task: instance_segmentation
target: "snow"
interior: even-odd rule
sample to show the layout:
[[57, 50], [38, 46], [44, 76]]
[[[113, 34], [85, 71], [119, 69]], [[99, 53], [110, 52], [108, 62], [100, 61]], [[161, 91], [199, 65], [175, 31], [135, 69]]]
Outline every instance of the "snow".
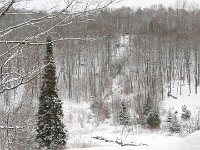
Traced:
[[[79, 103], [67, 100], [65, 97], [63, 108], [65, 116], [63, 120], [67, 128], [69, 136], [67, 143], [67, 149], [82, 150], [84, 147], [84, 150], [101, 150], [105, 149], [112, 150], [167, 150], [200, 150], [200, 130], [192, 133], [185, 137], [182, 137], [182, 135], [176, 134], [171, 134], [163, 129], [161, 124], [161, 130], [150, 130], [141, 128], [140, 126], [134, 125], [127, 128], [113, 124], [111, 120], [106, 120], [105, 122], [99, 123], [96, 122], [90, 109], [90, 102], [83, 102]], [[185, 85], [181, 85], [181, 93], [180, 91], [179, 84], [174, 84], [171, 94], [177, 98], [168, 97], [162, 102], [161, 115], [163, 123], [169, 109], [173, 112], [177, 111], [179, 119], [181, 114], [181, 107], [185, 104], [190, 111], [191, 109], [192, 118], [200, 117], [200, 102], [199, 98], [200, 94], [194, 94], [194, 88], [193, 84], [191, 85], [192, 89], [192, 95], [189, 91], [188, 85], [185, 82]], [[129, 35], [122, 35], [117, 48], [113, 50], [112, 54], [112, 58], [113, 62], [117, 64], [122, 62], [126, 56], [126, 52], [129, 47]], [[42, 1], [39, 5], [38, 0], [30, 2], [23, 4], [25, 8], [34, 9], [43, 9], [47, 10], [52, 8], [61, 6], [59, 0], [55, 1], [55, 3], [51, 2], [54, 0]], [[112, 90], [112, 96], [117, 98], [119, 95], [123, 98], [127, 98], [129, 96], [122, 95], [123, 86], [121, 86], [123, 81], [123, 76], [119, 74], [113, 79]], [[125, 144], [128, 143], [134, 144], [138, 146], [124, 146], [122, 147], [118, 144], [114, 142], [110, 142], [100, 141], [92, 137], [99, 136], [103, 137], [108, 140], [117, 141], [123, 141]], [[22, 93], [15, 96], [17, 100], [23, 95], [24, 90], [24, 86], [18, 89], [17, 93]], [[24, 128], [18, 126], [14, 127], [10, 127], [0, 126], [0, 129], [7, 129], [5, 128], [14, 129], [14, 128], [19, 129]], [[15, 7], [23, 7], [21, 3], [20, 5]], [[99, 69], [97, 68], [97, 74]], [[14, 103], [19, 103], [18, 101]], [[62, 5], [64, 6], [64, 2]]]
[[[188, 121], [184, 121], [180, 122], [186, 124], [190, 123], [199, 117], [200, 109], [200, 103], [199, 98], [200, 94], [194, 94], [194, 84], [191, 84], [192, 95], [189, 91], [188, 85], [186, 83], [181, 86], [181, 93], [178, 82], [173, 84], [173, 85], [171, 94], [178, 98], [167, 97], [167, 92], [165, 99], [161, 104], [161, 109], [160, 113], [162, 121], [161, 128], [157, 130], [151, 130], [142, 128], [140, 125], [134, 125], [127, 127], [120, 126], [113, 124], [112, 117], [100, 123], [95, 120], [92, 112], [90, 108], [90, 101], [78, 103], [68, 100], [64, 102], [64, 112], [65, 116], [64, 121], [68, 130], [69, 136], [67, 146], [68, 149], [81, 150], [81, 149], [88, 150], [142, 150], [185, 150], [196, 150], [200, 149], [200, 131], [197, 131], [190, 135], [185, 137], [183, 137], [189, 133], [181, 134], [173, 134], [165, 129], [165, 120], [169, 109], [173, 112], [178, 111], [178, 119], [181, 120], [182, 105], [186, 105], [191, 112], [192, 118]], [[122, 35], [119, 41], [117, 48], [113, 50], [112, 55], [112, 63], [115, 64], [121, 63], [126, 56], [126, 52], [129, 47], [129, 35]], [[123, 75], [119, 73], [113, 78], [112, 87], [112, 98], [116, 99], [120, 96], [121, 100], [124, 99], [131, 99], [131, 95], [124, 95], [122, 92]], [[121, 142], [122, 140], [124, 144], [133, 144], [138, 146], [124, 146], [122, 147], [114, 141]], [[105, 142], [105, 140], [98, 140], [93, 137], [102, 137], [102, 138], [113, 142]], [[165, 92], [167, 88], [166, 85]]]
[[200, 131], [197, 131], [189, 135], [182, 140], [180, 144], [180, 150], [199, 150], [200, 148]]
[[[97, 125], [94, 120], [90, 119], [91, 113], [88, 103], [74, 103], [69, 101], [64, 103], [64, 109], [65, 117], [64, 121], [67, 127], [69, 135], [67, 146], [68, 149], [72, 149], [76, 150], [80, 149], [89, 150], [99, 150], [103, 149], [116, 150], [120, 149], [129, 150], [161, 150], [159, 149], [166, 150], [180, 150], [177, 148], [181, 147], [181, 143], [183, 142], [182, 137], [176, 136], [171, 136], [165, 132], [158, 130], [149, 130], [140, 128], [136, 126], [132, 126], [128, 128], [124, 128], [121, 126], [116, 126], [112, 124], [108, 120], [104, 122]], [[100, 136], [106, 138], [107, 140], [120, 141], [121, 139], [126, 143], [130, 143], [135, 144], [140, 146], [126, 146], [122, 147], [115, 143], [111, 143], [97, 140], [92, 138], [96, 136]], [[185, 139], [185, 141], [189, 143], [189, 136]]]
[[116, 60], [118, 60], [119, 62], [120, 58], [123, 58], [124, 57], [126, 53], [124, 52], [126, 52], [129, 45], [129, 35], [128, 34], [126, 35], [122, 35], [119, 44], [118, 42], [119, 47], [113, 50], [112, 57], [113, 61]]
[[[142, 140], [146, 140], [150, 142], [148, 143], [155, 143], [149, 146], [127, 146], [122, 147], [117, 145], [109, 146], [96, 147], [84, 148], [84, 150], [123, 150], [161, 150], [159, 149], [166, 150], [199, 150], [200, 148], [200, 131], [197, 131], [182, 139], [180, 138], [176, 138], [169, 136], [154, 135], [154, 134], [149, 136], [148, 134], [144, 134], [140, 135], [140, 138], [142, 138]], [[79, 148], [77, 149], [72, 149], [75, 150], [83, 150], [83, 148]]]
[[[190, 94], [189, 89], [187, 85], [182, 85], [181, 95], [180, 96], [180, 91], [177, 85], [173, 85], [175, 86], [172, 89], [171, 95], [172, 93], [172, 95], [177, 97], [177, 99], [171, 98], [173, 97], [166, 98], [164, 106], [168, 106], [166, 107], [171, 108], [178, 110], [180, 110], [180, 106], [185, 105], [186, 105], [191, 109], [195, 109], [200, 106], [200, 101], [198, 100], [199, 98], [199, 94], [194, 94], [195, 93], [194, 90], [194, 86], [192, 83], [191, 87], [192, 92], [191, 92], [192, 94]], [[198, 88], [198, 92], [200, 90], [199, 86]]]
[[[182, 86], [182, 91], [181, 96], [179, 92], [176, 87], [178, 86], [174, 86], [172, 89], [172, 95], [177, 97], [177, 99], [175, 99], [171, 97], [166, 97], [164, 101], [162, 103], [162, 110], [165, 115], [166, 115], [166, 111], [172, 110], [171, 111], [172, 113], [176, 111], [178, 112], [178, 117], [180, 118], [182, 111], [182, 106], [186, 105], [188, 110], [190, 110], [193, 118], [198, 117], [199, 117], [200, 109], [200, 99], [199, 101], [200, 94], [194, 94], [194, 84], [191, 85], [192, 91], [192, 93], [189, 92], [189, 90], [188, 86]], [[200, 90], [198, 86], [198, 91]], [[166, 116], [162, 116], [165, 117], [167, 117]]]

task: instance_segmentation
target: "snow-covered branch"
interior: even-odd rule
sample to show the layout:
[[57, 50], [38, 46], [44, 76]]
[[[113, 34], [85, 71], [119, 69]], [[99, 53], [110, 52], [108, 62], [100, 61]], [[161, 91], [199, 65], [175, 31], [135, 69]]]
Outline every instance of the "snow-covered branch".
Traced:
[[[101, 1], [103, 0], [97, 1], [87, 1], [83, 6], [83, 2], [78, 0], [69, 0], [65, 1], [66, 5], [62, 10], [52, 13], [47, 14], [43, 14], [43, 16], [39, 16], [33, 17], [35, 14], [28, 13], [30, 19], [21, 22], [15, 23], [15, 22], [9, 26], [3, 26], [0, 30], [0, 45], [7, 45], [7, 50], [3, 51], [0, 55], [1, 60], [0, 63], [0, 93], [10, 90], [14, 89], [21, 85], [29, 82], [38, 76], [40, 72], [39, 70], [36, 74], [33, 70], [26, 74], [22, 70], [16, 71], [14, 66], [12, 64], [12, 68], [5, 69], [9, 63], [13, 64], [12, 59], [17, 56], [17, 51], [23, 46], [33, 45], [34, 46], [46, 45], [47, 43], [41, 41], [42, 37], [50, 33], [55, 29], [63, 27], [67, 27], [75, 23], [87, 23], [95, 20], [87, 18], [87, 15], [90, 14], [90, 15], [105, 8], [109, 5], [115, 2], [115, 0]], [[1, 8], [0, 12], [0, 20], [3, 19], [7, 15], [18, 14], [10, 10], [14, 4], [20, 2], [16, 0], [10, 0]], [[54, 43], [58, 42], [74, 40], [85, 41], [95, 41], [100, 38], [92, 38], [86, 37], [88, 38], [76, 37], [61, 37], [63, 38], [58, 38], [51, 41]], [[34, 31], [34, 33], [28, 33], [30, 32], [24, 33], [17, 41], [17, 37], [13, 36], [10, 36], [18, 31], [22, 32], [24, 28], [34, 27], [33, 26], [37, 28]], [[42, 24], [47, 21], [52, 21], [50, 20], [54, 20], [54, 24], [52, 24], [46, 27], [42, 27]], [[77, 22], [77, 17], [84, 18], [78, 21]], [[80, 5], [82, 7], [76, 7]], [[55, 21], [56, 18], [60, 18], [58, 19]]]
[[17, 130], [23, 129], [26, 127], [24, 126], [4, 126], [0, 125], [0, 129], [7, 130], [14, 130], [19, 129]]
[[0, 18], [6, 14], [6, 12], [8, 12], [13, 5], [16, 1], [17, 0], [11, 0], [6, 4], [5, 4], [4, 8], [5, 7], [1, 13], [0, 14]]
[[[33, 45], [45, 45], [48, 43], [42, 42], [36, 42], [22, 41], [0, 41], [0, 43], [11, 44], [18, 44]], [[99, 39], [102, 39], [103, 37], [99, 38], [63, 38], [57, 39], [52, 41], [52, 43], [54, 43], [62, 41], [75, 40], [90, 41], [95, 41]]]
[[[4, 88], [3, 86], [3, 88], [0, 92], [0, 94], [5, 92], [6, 91], [12, 90], [20, 86], [21, 85], [25, 84], [31, 81], [37, 77], [40, 73], [39, 71], [39, 73], [32, 75], [31, 75], [30, 79], [28, 75], [26, 75], [16, 78], [10, 80], [5, 83], [1, 84], [0, 87], [5, 84], [9, 84], [10, 82], [10, 84], [16, 81], [19, 82], [17, 84], [10, 87], [11, 86], [7, 87]], [[27, 78], [29, 79], [26, 79]]]
[[[37, 68], [39, 69], [34, 69], [31, 71], [27, 73], [22, 75], [18, 75], [18, 77], [12, 78], [8, 80], [7, 80], [2, 79], [0, 82], [0, 88], [2, 87], [1, 91], [0, 89], [0, 94], [6, 91], [12, 90], [20, 86], [21, 85], [25, 84], [35, 79], [41, 72], [45, 67], [49, 65], [48, 63], [47, 65]], [[12, 86], [6, 86], [4, 85], [9, 85], [8, 84]], [[11, 75], [10, 73], [9, 75]], [[7, 79], [7, 77], [5, 78]]]

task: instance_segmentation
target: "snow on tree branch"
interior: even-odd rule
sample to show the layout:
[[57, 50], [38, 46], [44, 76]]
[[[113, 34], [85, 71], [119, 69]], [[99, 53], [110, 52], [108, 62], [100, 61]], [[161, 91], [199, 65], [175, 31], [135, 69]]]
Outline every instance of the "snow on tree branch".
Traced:
[[13, 5], [16, 1], [17, 0], [13, 0], [9, 1], [7, 4], [6, 3], [4, 7], [5, 7], [1, 13], [0, 14], [0, 18], [6, 14], [6, 12], [8, 12]]
[[8, 130], [13, 130], [16, 129], [14, 130], [18, 129], [21, 130], [19, 129], [24, 129], [26, 127], [24, 126], [4, 126], [0, 125], [0, 129], [6, 130], [10, 129]]
[[[40, 41], [42, 37], [48, 34], [57, 28], [70, 26], [74, 21], [78, 17], [82, 17], [89, 14], [94, 13], [101, 10], [105, 8], [109, 5], [115, 2], [115, 0], [95, 0], [97, 1], [90, 0], [86, 1], [72, 0], [66, 0], [64, 8], [56, 12], [52, 13], [40, 14], [43, 16], [34, 16], [34, 14], [29, 13], [29, 18], [21, 22], [14, 21], [11, 25], [6, 26], [2, 26], [0, 30], [0, 46], [7, 45], [7, 50], [2, 51], [0, 54], [1, 61], [0, 62], [0, 93], [10, 90], [14, 89], [21, 85], [29, 82], [36, 78], [40, 73], [41, 68], [34, 70], [30, 70], [30, 67], [28, 73], [24, 73], [22, 67], [15, 68], [15, 65], [10, 66], [7, 64], [12, 64], [18, 56], [18, 51], [23, 45], [28, 47], [28, 46], [32, 45], [34, 46], [45, 45], [48, 43]], [[22, 0], [10, 0], [3, 4], [3, 6], [0, 10], [0, 21], [5, 19], [6, 15], [17, 14], [13, 8], [14, 4], [19, 3], [24, 1]], [[58, 38], [53, 40], [52, 43], [64, 41], [74, 40], [87, 41], [94, 41], [100, 38], [96, 38], [68, 37]], [[60, 20], [49, 26], [44, 28], [41, 27], [44, 22], [49, 20], [50, 21], [55, 19], [60, 17]], [[28, 28], [33, 26], [35, 29], [34, 33], [30, 33], [28, 32], [25, 34], [22, 32], [24, 28]], [[24, 35], [19, 38], [16, 36], [10, 36], [17, 31], [21, 31]], [[79, 21], [79, 23], [86, 23], [95, 20], [86, 18], [85, 16], [84, 20]]]
[[[33, 45], [45, 45], [48, 43], [43, 42], [39, 43], [41, 42], [36, 42], [22, 41], [0, 41], [0, 43], [11, 44], [18, 44]], [[96, 41], [96, 40], [104, 38], [105, 37], [100, 37], [102, 38], [62, 38], [55, 40], [52, 41], [52, 43], [60, 42], [60, 41], [75, 40], [90, 41]]]
[[[15, 78], [11, 78], [10, 80], [1, 80], [0, 83], [0, 88], [2, 88], [3, 86], [3, 88], [4, 89], [0, 90], [0, 94], [6, 91], [12, 90], [18, 87], [23, 84], [25, 84], [35, 79], [41, 72], [41, 70], [42, 70], [46, 67], [48, 66], [48, 64], [44, 66], [35, 70], [33, 70], [23, 75], [21, 75]], [[9, 87], [5, 86], [5, 88], [4, 85], [7, 85], [10, 84], [12, 85]]]

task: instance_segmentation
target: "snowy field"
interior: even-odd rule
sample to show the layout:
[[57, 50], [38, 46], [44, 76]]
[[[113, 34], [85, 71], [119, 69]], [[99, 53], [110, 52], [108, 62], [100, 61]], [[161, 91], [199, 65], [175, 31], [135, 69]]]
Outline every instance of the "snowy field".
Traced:
[[[118, 146], [114, 146], [96, 147], [86, 148], [83, 150], [162, 150], [160, 149], [165, 150], [199, 150], [200, 148], [200, 131], [197, 131], [192, 134], [182, 139], [182, 138], [173, 137], [156, 135], [153, 134], [149, 136], [150, 135], [144, 135], [138, 136], [143, 139], [140, 139], [145, 141], [148, 140], [150, 144], [150, 142], [152, 142], [151, 145], [147, 146], [123, 147]], [[80, 149], [73, 149], [76, 150], [82, 150]]]
[[[132, 126], [125, 129], [120, 126], [116, 126], [109, 122], [108, 120], [101, 124], [95, 124], [95, 121], [91, 119], [92, 112], [90, 111], [89, 104], [85, 103], [72, 103], [66, 102], [64, 105], [65, 120], [69, 133], [68, 148], [78, 150], [78, 149], [91, 150], [138, 150], [174, 150], [200, 150], [200, 130], [188, 135], [188, 133], [184, 134], [172, 134], [163, 129], [162, 130], [163, 126], [161, 124], [161, 130], [152, 130], [144, 129], [140, 127], [136, 126]], [[177, 92], [172, 93], [178, 98], [174, 99], [170, 97], [163, 101], [161, 110], [163, 123], [164, 121], [168, 110], [176, 111], [180, 112], [183, 105], [187, 105], [191, 111], [192, 117], [196, 117], [200, 106], [199, 95], [191, 94], [192, 95], [187, 94], [188, 87], [185, 87], [182, 95], [181, 96], [175, 93]], [[131, 143], [137, 146], [121, 146], [113, 142], [107, 142], [95, 139], [92, 137], [103, 137], [108, 140], [119, 141], [124, 141], [124, 143]]]

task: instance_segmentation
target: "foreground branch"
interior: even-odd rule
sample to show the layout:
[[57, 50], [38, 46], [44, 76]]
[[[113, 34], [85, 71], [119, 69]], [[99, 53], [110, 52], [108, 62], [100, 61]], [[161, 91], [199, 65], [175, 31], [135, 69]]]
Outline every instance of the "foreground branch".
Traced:
[[25, 126], [12, 126], [14, 127], [10, 126], [1, 126], [0, 124], [0, 129], [7, 130], [14, 130], [19, 129], [20, 130], [25, 128]]
[[[0, 43], [9, 44], [14, 44], [29, 45], [45, 45], [48, 43], [42, 42], [37, 42], [23, 41], [0, 41]], [[96, 41], [96, 40], [104, 38], [105, 37], [100, 37], [102, 38], [63, 38], [51, 41], [53, 42], [51, 43], [53, 43], [69, 40], [74, 40], [89, 41]]]
[[6, 14], [6, 12], [8, 12], [15, 2], [17, 0], [11, 0], [8, 4], [8, 6], [4, 9], [6, 10], [2, 10], [4, 11], [0, 13], [0, 18]]

